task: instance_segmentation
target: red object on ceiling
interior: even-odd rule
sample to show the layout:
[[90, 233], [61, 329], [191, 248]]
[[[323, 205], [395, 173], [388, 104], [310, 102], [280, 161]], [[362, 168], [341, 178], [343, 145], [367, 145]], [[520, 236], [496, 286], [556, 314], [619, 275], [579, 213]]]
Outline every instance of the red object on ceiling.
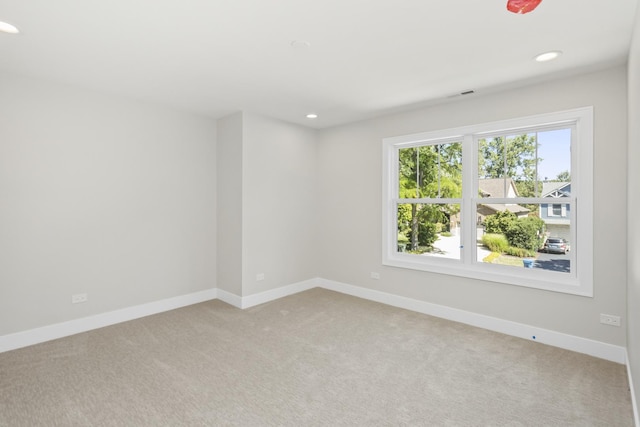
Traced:
[[528, 13], [532, 11], [540, 4], [542, 0], [508, 0], [507, 5], [507, 9], [511, 12], [519, 14], [524, 14]]

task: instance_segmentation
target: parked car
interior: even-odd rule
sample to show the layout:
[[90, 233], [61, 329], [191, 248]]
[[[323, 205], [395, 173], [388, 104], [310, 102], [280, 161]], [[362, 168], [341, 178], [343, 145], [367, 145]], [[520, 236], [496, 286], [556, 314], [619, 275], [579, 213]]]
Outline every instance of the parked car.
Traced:
[[549, 237], [545, 242], [543, 247], [543, 251], [549, 253], [560, 253], [565, 254], [570, 250], [570, 246], [566, 240], [562, 238], [553, 237]]

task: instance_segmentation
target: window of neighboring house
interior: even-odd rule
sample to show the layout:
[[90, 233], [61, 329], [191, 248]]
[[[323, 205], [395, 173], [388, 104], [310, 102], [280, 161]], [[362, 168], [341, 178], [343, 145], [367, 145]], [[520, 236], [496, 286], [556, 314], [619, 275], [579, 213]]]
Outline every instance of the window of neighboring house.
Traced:
[[[383, 264], [584, 295], [592, 295], [592, 133], [592, 107], [576, 110], [428, 133], [388, 138], [383, 141], [384, 167]], [[549, 236], [559, 236], [570, 242], [570, 251], [545, 243]], [[563, 203], [558, 205], [556, 195], [559, 188], [572, 190], [563, 192]]]

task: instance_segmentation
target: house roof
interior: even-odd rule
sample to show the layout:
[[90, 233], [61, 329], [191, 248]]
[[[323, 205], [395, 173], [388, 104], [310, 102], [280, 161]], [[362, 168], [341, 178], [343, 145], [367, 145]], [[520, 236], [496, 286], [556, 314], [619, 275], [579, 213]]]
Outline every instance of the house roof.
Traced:
[[487, 208], [494, 212], [499, 212], [508, 211], [517, 214], [526, 213], [530, 212], [530, 210], [522, 206], [515, 204], [511, 205], [499, 204], [483, 204], [481, 205]]
[[[469, 89], [481, 94], [589, 71], [604, 64], [618, 65], [627, 62], [637, 0], [595, 1], [544, 1], [536, 10], [523, 16], [507, 12], [506, 1], [480, 1], [476, 0], [392, 2], [384, 1], [241, 0], [227, 1], [112, 0], [105, 2], [74, 0], [2, 1], [2, 19], [19, 27], [20, 35], [0, 34], [0, 71], [170, 106], [216, 119], [238, 111], [252, 112], [314, 128], [323, 128], [450, 101]], [[561, 59], [545, 67], [532, 60], [533, 55], [559, 47], [565, 52]], [[320, 114], [314, 121], [304, 117], [311, 111]]]
[[558, 191], [564, 193], [568, 196], [570, 193], [570, 191], [564, 191], [565, 188], [572, 184], [569, 182], [544, 182], [543, 184], [542, 193], [541, 197], [546, 197], [553, 192]]
[[509, 197], [508, 191], [510, 186], [513, 190], [515, 195], [518, 196], [518, 192], [514, 182], [511, 178], [491, 178], [489, 179], [479, 179], [478, 182], [479, 189], [482, 194], [485, 197], [502, 198]]

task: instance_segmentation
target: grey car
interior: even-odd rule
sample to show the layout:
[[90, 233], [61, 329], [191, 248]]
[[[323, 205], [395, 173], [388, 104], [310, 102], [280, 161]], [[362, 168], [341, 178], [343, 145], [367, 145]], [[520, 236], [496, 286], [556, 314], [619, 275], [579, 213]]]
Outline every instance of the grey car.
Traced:
[[565, 239], [561, 238], [553, 237], [549, 237], [545, 242], [543, 247], [543, 251], [549, 253], [557, 253], [566, 254], [569, 250], [569, 244]]

